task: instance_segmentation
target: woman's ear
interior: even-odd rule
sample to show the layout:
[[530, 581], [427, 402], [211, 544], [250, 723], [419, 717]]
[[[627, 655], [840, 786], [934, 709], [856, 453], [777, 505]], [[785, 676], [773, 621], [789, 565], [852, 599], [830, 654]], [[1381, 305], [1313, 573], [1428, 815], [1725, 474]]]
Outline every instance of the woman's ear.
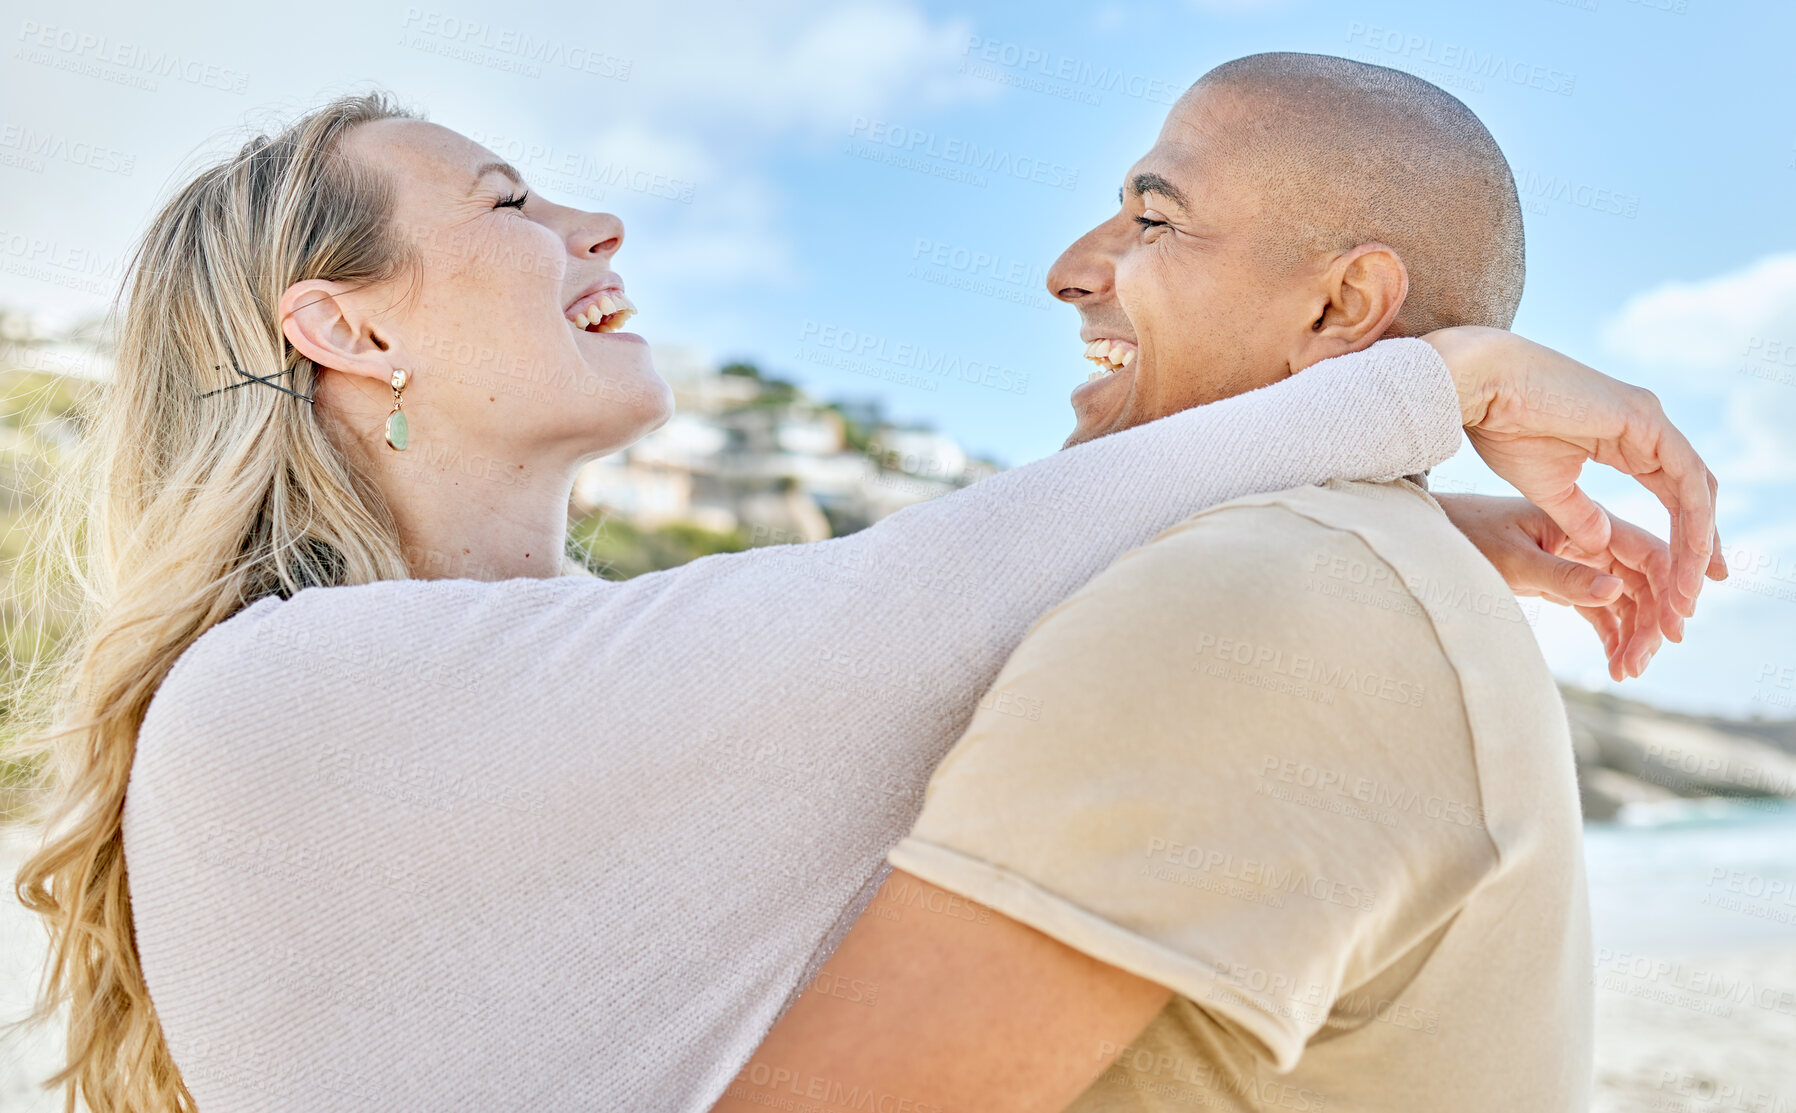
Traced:
[[1292, 366], [1297, 369], [1334, 356], [1362, 350], [1384, 336], [1395, 320], [1407, 296], [1408, 283], [1407, 270], [1396, 251], [1383, 243], [1369, 241], [1341, 253], [1320, 273], [1319, 308], [1307, 331], [1298, 340]]
[[351, 287], [339, 282], [316, 279], [293, 283], [282, 295], [278, 307], [283, 334], [299, 353], [319, 366], [363, 376], [385, 384], [391, 373], [386, 344], [374, 332], [372, 322], [363, 319]]

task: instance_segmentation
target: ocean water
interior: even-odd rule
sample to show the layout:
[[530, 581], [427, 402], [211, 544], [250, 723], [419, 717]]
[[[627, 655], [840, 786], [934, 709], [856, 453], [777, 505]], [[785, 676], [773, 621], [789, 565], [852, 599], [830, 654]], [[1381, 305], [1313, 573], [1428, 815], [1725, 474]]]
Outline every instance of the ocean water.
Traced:
[[1796, 950], [1796, 800], [1677, 800], [1624, 810], [1615, 822], [1586, 825], [1584, 838], [1595, 946], [1613, 953], [1693, 956], [1780, 945]]

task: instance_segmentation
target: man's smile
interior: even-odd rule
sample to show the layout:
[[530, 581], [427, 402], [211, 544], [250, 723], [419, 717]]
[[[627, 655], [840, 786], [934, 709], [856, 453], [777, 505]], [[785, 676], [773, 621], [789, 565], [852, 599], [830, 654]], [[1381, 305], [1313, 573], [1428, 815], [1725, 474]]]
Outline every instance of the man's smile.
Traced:
[[1093, 340], [1087, 344], [1084, 355], [1098, 366], [1099, 370], [1092, 373], [1087, 381], [1094, 381], [1129, 366], [1139, 354], [1137, 345], [1130, 340], [1104, 337]]

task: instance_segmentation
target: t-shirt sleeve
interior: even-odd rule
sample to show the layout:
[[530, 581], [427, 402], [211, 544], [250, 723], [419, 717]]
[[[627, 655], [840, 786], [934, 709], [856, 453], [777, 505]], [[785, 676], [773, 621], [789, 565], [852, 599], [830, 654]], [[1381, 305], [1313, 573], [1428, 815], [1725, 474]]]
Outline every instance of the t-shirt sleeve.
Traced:
[[1276, 506], [1241, 506], [1203, 513], [1128, 555], [1037, 622], [986, 695], [968, 730], [935, 772], [917, 823], [889, 855], [892, 865], [984, 904], [1117, 967], [1170, 987], [1239, 1035], [1281, 1072], [1291, 1069], [1338, 999], [1434, 936], [1496, 862], [1484, 827], [1470, 735], [1455, 676], [1423, 607], [1359, 536]]

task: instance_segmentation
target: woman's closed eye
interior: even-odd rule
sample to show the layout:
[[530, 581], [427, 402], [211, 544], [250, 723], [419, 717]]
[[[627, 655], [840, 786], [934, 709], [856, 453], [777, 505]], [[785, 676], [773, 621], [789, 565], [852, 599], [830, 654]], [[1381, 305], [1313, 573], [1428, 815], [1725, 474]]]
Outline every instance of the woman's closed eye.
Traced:
[[517, 208], [521, 213], [525, 201], [529, 195], [528, 191], [520, 195], [508, 195], [494, 204], [494, 208], [509, 207]]

